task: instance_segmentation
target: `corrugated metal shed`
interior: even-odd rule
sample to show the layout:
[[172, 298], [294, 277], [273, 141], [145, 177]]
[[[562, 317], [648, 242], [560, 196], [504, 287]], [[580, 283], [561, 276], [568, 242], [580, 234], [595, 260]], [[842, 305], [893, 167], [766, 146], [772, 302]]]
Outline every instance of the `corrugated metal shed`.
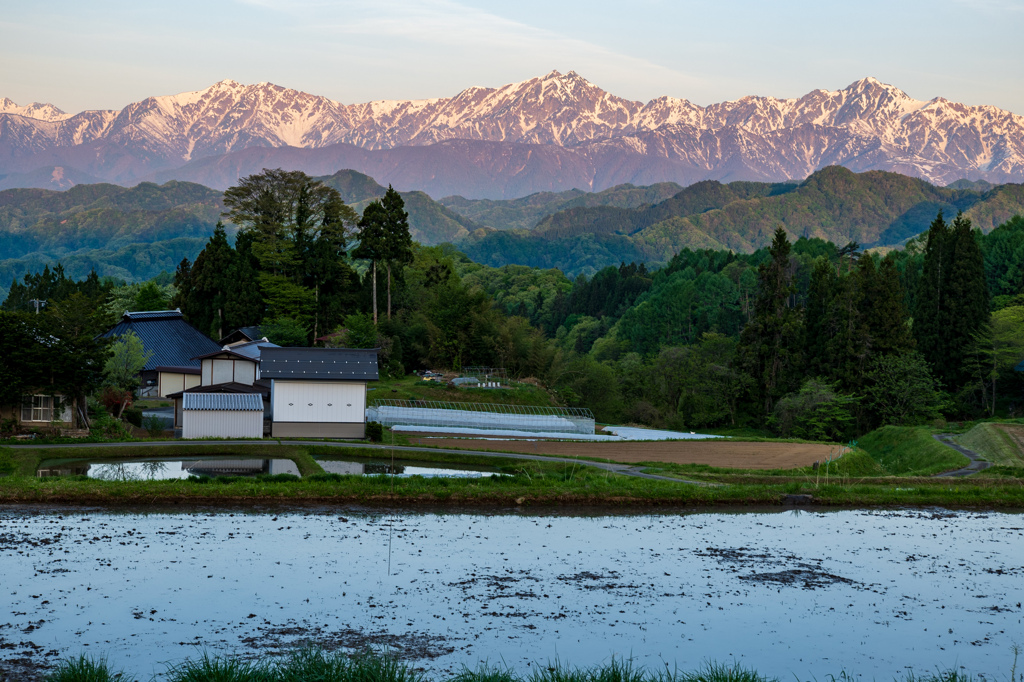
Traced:
[[153, 352], [142, 371], [151, 371], [160, 366], [187, 367], [200, 367], [201, 363], [195, 357], [220, 350], [220, 346], [185, 321], [180, 310], [168, 311], [126, 312], [120, 322], [101, 336], [106, 338], [120, 336], [132, 331], [141, 339], [145, 350]]
[[295, 379], [369, 381], [378, 379], [377, 351], [373, 349], [284, 348], [263, 348], [261, 354], [261, 379]]
[[245, 411], [263, 411], [263, 401], [261, 395], [253, 393], [186, 393], [182, 394], [183, 403], [182, 409], [186, 411], [192, 410]]

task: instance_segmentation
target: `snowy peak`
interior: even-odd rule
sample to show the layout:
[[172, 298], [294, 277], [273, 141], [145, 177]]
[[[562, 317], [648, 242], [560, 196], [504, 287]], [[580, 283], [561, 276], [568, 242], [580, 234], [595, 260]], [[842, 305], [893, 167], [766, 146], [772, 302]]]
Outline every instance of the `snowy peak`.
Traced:
[[992, 107], [967, 105], [937, 98], [925, 103], [873, 77], [862, 78], [839, 90], [816, 89], [796, 99], [754, 95], [703, 107], [681, 98], [662, 96], [645, 103], [614, 96], [575, 72], [551, 71], [545, 75], [496, 87], [471, 86], [451, 97], [419, 100], [384, 100], [350, 105], [267, 82], [244, 84], [227, 78], [202, 90], [146, 98], [119, 111], [93, 111], [70, 115], [49, 104], [20, 105], [0, 98], [0, 175], [43, 154], [47, 165], [85, 144], [94, 146], [71, 155], [97, 174], [107, 164], [123, 177], [133, 177], [135, 164], [148, 168], [173, 168], [190, 161], [253, 148], [290, 147], [312, 149], [345, 143], [370, 151], [461, 140], [554, 146], [589, 154], [614, 149], [645, 158], [645, 162], [630, 162], [640, 175], [622, 181], [655, 182], [679, 177], [641, 177], [646, 168], [683, 164], [694, 178], [796, 179], [827, 165], [840, 164], [859, 170], [891, 169], [942, 184], [965, 176], [999, 182], [1024, 180], [1024, 117]]
[[32, 103], [26, 106], [19, 106], [14, 102], [7, 98], [0, 98], [0, 114], [9, 114], [21, 116], [28, 118], [50, 122], [65, 120], [71, 116], [51, 104], [45, 103]]

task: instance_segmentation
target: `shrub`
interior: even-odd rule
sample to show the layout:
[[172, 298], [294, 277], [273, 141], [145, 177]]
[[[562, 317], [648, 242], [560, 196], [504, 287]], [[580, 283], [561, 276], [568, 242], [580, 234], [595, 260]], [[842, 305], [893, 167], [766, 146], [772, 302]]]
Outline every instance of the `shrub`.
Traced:
[[383, 426], [378, 422], [367, 422], [365, 430], [366, 438], [372, 442], [381, 442], [383, 439]]
[[841, 441], [846, 436], [854, 420], [851, 410], [858, 400], [854, 396], [839, 393], [834, 385], [817, 379], [808, 379], [797, 393], [789, 394], [777, 402], [771, 423], [780, 435], [786, 437], [792, 435], [811, 440], [828, 440]]
[[94, 435], [98, 435], [104, 438], [119, 439], [129, 439], [132, 437], [126, 428], [123, 422], [117, 420], [109, 414], [105, 412], [100, 412], [92, 421], [90, 432]]
[[141, 425], [147, 432], [150, 437], [160, 437], [166, 430], [166, 421], [157, 415], [152, 415], [143, 418]]
[[8, 437], [16, 433], [18, 422], [14, 417], [9, 419], [4, 419], [0, 420], [0, 437]]
[[0, 447], [0, 476], [8, 475], [14, 472], [17, 468], [17, 464], [11, 455], [11, 451]]
[[142, 428], [143, 423], [143, 414], [141, 409], [135, 408], [127, 408], [123, 411], [122, 416], [125, 421], [134, 426]]

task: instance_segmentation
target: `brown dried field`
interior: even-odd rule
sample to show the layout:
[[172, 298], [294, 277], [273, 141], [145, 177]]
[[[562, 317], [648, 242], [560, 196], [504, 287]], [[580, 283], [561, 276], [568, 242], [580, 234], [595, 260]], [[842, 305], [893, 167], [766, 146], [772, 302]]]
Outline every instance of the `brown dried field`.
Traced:
[[662, 441], [650, 442], [574, 442], [507, 440], [487, 440], [464, 438], [421, 437], [410, 438], [411, 443], [437, 447], [512, 452], [558, 456], [600, 458], [624, 463], [659, 462], [682, 464], [705, 464], [717, 467], [744, 469], [789, 469], [812, 465], [816, 461], [823, 461], [832, 453], [838, 454], [839, 445], [769, 442]]

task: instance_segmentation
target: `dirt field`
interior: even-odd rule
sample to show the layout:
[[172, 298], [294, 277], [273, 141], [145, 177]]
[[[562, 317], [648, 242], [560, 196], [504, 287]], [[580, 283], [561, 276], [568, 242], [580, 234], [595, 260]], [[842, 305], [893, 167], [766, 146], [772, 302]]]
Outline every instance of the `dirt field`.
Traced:
[[626, 463], [649, 462], [663, 462], [683, 464], [706, 464], [717, 467], [745, 469], [787, 469], [808, 466], [819, 460], [823, 461], [840, 446], [791, 443], [688, 441], [660, 442], [620, 442], [610, 443], [492, 440], [417, 437], [409, 439], [412, 443], [437, 447], [517, 452], [571, 457], [576, 456], [600, 458]]

